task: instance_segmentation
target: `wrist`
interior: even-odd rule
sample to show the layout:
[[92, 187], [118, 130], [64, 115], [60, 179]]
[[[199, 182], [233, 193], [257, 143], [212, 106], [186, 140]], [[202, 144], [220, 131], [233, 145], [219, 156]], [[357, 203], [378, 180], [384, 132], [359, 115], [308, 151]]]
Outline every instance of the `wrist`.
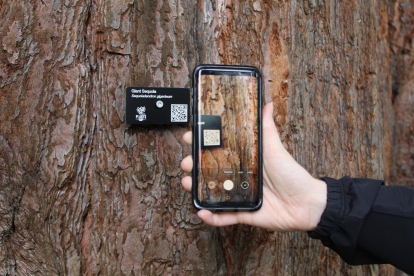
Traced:
[[312, 192], [310, 193], [309, 214], [309, 223], [307, 231], [311, 231], [315, 229], [320, 221], [322, 215], [326, 208], [327, 204], [327, 186], [325, 182], [319, 179], [313, 178], [312, 185]]

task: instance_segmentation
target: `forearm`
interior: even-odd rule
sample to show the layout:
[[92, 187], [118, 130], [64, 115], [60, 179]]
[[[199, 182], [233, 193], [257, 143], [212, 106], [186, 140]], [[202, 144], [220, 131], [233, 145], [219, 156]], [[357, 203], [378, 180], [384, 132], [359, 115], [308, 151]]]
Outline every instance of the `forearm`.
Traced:
[[381, 181], [369, 179], [353, 179], [346, 177], [340, 180], [326, 179], [328, 187], [328, 204], [316, 229], [308, 234], [312, 237], [319, 239], [327, 246], [334, 250], [348, 263], [354, 265], [380, 263], [389, 263], [410, 274], [414, 274], [414, 265], [411, 260], [414, 253], [414, 240], [411, 235], [414, 231], [414, 189], [406, 187], [393, 187], [383, 186]]
[[363, 226], [359, 235], [358, 246], [387, 263], [389, 263], [411, 275], [414, 275], [414, 263], [412, 262], [414, 254], [414, 189], [409, 187], [381, 186], [379, 190], [375, 201], [370, 212], [366, 218]]
[[375, 263], [381, 263], [381, 260], [359, 248], [357, 244], [360, 232], [364, 223], [364, 220], [368, 214], [375, 200], [376, 195], [383, 182], [369, 179], [363, 181], [359, 179], [352, 179], [347, 176], [339, 180], [328, 178], [323, 178], [327, 185], [328, 189], [327, 206], [316, 229], [309, 233], [310, 237], [321, 240], [324, 245], [336, 251], [341, 257], [345, 261], [350, 264]]

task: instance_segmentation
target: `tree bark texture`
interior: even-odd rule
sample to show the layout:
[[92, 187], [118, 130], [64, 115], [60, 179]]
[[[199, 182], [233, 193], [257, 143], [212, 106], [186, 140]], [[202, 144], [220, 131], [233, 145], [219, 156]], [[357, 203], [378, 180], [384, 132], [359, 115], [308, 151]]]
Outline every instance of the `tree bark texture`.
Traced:
[[414, 103], [414, 45], [413, 41], [414, 27], [414, 2], [407, 0], [402, 0], [398, 1], [390, 1], [388, 9], [390, 26], [389, 36], [391, 55], [391, 68], [394, 112], [395, 114], [393, 153], [393, 166], [391, 183], [399, 185], [407, 185], [414, 186], [414, 116], [412, 116]]
[[[180, 138], [191, 126], [130, 126], [125, 123], [125, 86], [190, 87], [192, 68], [201, 63], [240, 64], [258, 66], [263, 72], [266, 101], [273, 101], [277, 125], [285, 146], [299, 162], [315, 176], [340, 177], [344, 175], [389, 179], [401, 175], [399, 169], [391, 170], [392, 155], [398, 156], [392, 143], [392, 132], [412, 137], [412, 112], [408, 112], [407, 98], [412, 100], [412, 32], [406, 21], [412, 22], [412, 2], [375, 0], [238, 1], [180, 0], [135, 1], [131, 0], [47, 0], [35, 1], [0, 0], [0, 275], [386, 275], [393, 275], [392, 266], [348, 266], [334, 253], [301, 233], [275, 233], [247, 226], [213, 228], [202, 224], [191, 204], [191, 198], [181, 187], [180, 161], [192, 151]], [[413, 139], [405, 138], [405, 144], [399, 144], [401, 149], [411, 145], [407, 166], [412, 167]], [[412, 177], [413, 171], [402, 167], [403, 177]], [[398, 131], [408, 121], [411, 132]], [[401, 107], [395, 111], [396, 125], [393, 120], [393, 105]], [[388, 22], [392, 28], [389, 35]]]

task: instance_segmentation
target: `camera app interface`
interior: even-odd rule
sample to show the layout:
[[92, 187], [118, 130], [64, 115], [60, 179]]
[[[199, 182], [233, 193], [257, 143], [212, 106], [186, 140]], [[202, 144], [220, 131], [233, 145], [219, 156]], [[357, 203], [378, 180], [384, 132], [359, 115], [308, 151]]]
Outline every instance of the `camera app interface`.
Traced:
[[238, 202], [252, 203], [257, 201], [258, 191], [259, 148], [258, 105], [258, 81], [254, 73], [246, 72], [245, 74], [231, 75], [210, 74], [200, 73], [198, 83], [198, 140], [199, 146], [198, 161], [198, 196], [200, 201], [205, 203]]

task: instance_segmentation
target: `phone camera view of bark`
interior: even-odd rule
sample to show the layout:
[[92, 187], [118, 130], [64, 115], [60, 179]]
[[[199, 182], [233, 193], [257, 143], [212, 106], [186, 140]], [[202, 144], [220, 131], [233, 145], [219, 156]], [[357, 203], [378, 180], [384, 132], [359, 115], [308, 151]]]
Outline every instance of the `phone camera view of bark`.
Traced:
[[199, 150], [198, 185], [198, 196], [200, 201], [209, 203], [228, 202], [240, 202], [253, 203], [257, 201], [258, 193], [258, 160], [259, 156], [258, 141], [258, 128], [257, 99], [258, 95], [257, 88], [257, 78], [250, 76], [206, 75], [200, 75], [198, 91], [198, 108], [199, 112], [198, 123]]

